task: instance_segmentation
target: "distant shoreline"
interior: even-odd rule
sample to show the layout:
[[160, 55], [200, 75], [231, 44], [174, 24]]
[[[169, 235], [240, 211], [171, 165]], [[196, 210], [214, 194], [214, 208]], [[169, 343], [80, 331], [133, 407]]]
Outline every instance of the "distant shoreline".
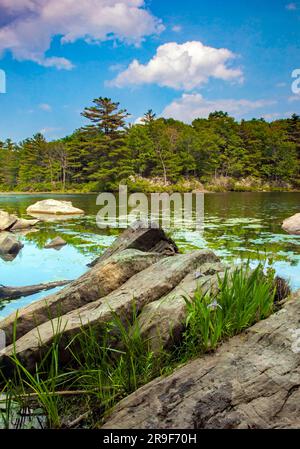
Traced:
[[75, 195], [73, 194], [80, 195], [95, 195], [98, 193], [96, 192], [78, 192], [74, 191], [70, 192], [63, 192], [55, 191], [47, 192], [43, 191], [39, 192], [22, 192], [10, 191], [8, 192], [0, 192], [0, 195], [38, 195], [42, 194], [57, 195]]
[[[55, 191], [47, 192], [43, 191], [39, 192], [22, 192], [10, 191], [8, 192], [0, 192], [0, 196], [23, 195], [30, 195], [32, 196], [41, 195], [96, 195], [102, 192], [81, 192], [75, 191], [67, 192]], [[199, 193], [206, 193], [210, 194], [215, 193], [300, 193], [300, 189], [290, 190], [283, 189], [273, 190], [262, 190], [256, 189], [258, 190], [240, 190], [242, 191], [232, 190], [216, 191], [210, 190], [196, 191]], [[164, 193], [162, 192], [142, 192], [138, 191], [136, 192], [148, 194], [153, 193]], [[190, 192], [197, 192], [191, 190]], [[117, 192], [110, 192], [113, 193], [119, 193]], [[187, 193], [186, 191], [181, 193]], [[173, 191], [176, 192], [176, 190]], [[133, 193], [135, 192], [130, 192]]]

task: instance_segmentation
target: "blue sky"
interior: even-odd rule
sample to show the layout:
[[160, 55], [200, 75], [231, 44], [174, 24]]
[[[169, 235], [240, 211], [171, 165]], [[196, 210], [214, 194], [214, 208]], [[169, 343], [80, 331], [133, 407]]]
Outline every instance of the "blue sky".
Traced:
[[209, 112], [218, 109], [226, 110], [237, 118], [264, 117], [268, 120], [289, 116], [294, 112], [300, 113], [300, 95], [292, 92], [292, 71], [300, 67], [300, 3], [281, 0], [208, 0], [154, 0], [150, 1], [136, 0], [23, 0], [0, 0], [0, 68], [6, 72], [7, 92], [0, 95], [0, 139], [11, 138], [18, 141], [42, 131], [49, 140], [67, 135], [84, 123], [79, 113], [96, 97], [108, 96], [117, 101], [131, 113], [130, 121], [136, 121], [151, 107], [158, 115], [177, 118], [189, 122], [198, 116], [207, 116]]

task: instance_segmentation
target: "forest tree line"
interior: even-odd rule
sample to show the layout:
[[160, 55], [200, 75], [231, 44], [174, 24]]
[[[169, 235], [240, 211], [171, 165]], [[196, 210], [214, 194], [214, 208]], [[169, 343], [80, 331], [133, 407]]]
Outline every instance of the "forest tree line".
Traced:
[[262, 119], [243, 120], [239, 123], [225, 112], [219, 111], [210, 114], [207, 119], [197, 118], [190, 125], [174, 119], [158, 118], [150, 109], [144, 116], [139, 124], [128, 124], [128, 113], [112, 100], [100, 97], [94, 100], [92, 106], [85, 109], [82, 114], [89, 123], [65, 138], [47, 142], [41, 132], [19, 143], [15, 143], [9, 139], [0, 143], [0, 191], [47, 191], [66, 190], [87, 191], [116, 190], [120, 183], [128, 183], [132, 189], [143, 189], [149, 179], [159, 179], [162, 186], [172, 185], [184, 180], [196, 179], [206, 186], [218, 186], [217, 179], [236, 181], [247, 179], [254, 185], [286, 186], [300, 187], [300, 116], [293, 114], [290, 118], [277, 120], [270, 123]]

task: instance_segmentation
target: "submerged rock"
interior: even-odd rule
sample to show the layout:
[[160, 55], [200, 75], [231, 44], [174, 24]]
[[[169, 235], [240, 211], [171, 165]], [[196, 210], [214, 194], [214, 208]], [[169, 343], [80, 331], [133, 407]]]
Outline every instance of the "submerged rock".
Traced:
[[67, 242], [59, 236], [55, 238], [50, 242], [44, 246], [44, 248], [49, 249], [53, 248], [55, 249], [59, 249], [63, 246], [67, 244]]
[[284, 220], [282, 224], [282, 229], [289, 233], [290, 234], [300, 235], [300, 213], [296, 213], [296, 214]]
[[31, 215], [32, 214], [46, 214], [53, 215], [57, 214], [68, 215], [84, 214], [84, 211], [78, 208], [72, 206], [72, 202], [68, 201], [60, 201], [52, 199], [49, 199], [40, 201], [32, 205], [27, 208], [27, 213]]

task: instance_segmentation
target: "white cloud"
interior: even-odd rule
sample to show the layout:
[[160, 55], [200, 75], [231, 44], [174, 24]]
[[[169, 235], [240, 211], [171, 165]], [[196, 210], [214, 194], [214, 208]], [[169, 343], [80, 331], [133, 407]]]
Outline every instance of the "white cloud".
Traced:
[[286, 5], [286, 9], [291, 11], [296, 10], [297, 10], [297, 4], [295, 3], [290, 3]]
[[46, 103], [43, 103], [39, 104], [39, 109], [40, 109], [46, 112], [50, 112], [52, 111], [52, 107], [48, 104]]
[[42, 128], [39, 132], [44, 135], [52, 135], [53, 133], [53, 132], [61, 130], [63, 128], [55, 127], [46, 127]]
[[235, 80], [241, 82], [243, 79], [241, 69], [228, 67], [228, 64], [237, 56], [229, 50], [224, 48], [219, 49], [207, 46], [198, 41], [189, 41], [180, 45], [175, 42], [167, 43], [158, 47], [155, 55], [147, 64], [140, 64], [137, 60], [133, 60], [127, 69], [119, 74], [110, 84], [120, 87], [127, 85], [137, 85], [155, 83], [161, 86], [165, 86], [177, 89], [184, 89], [189, 90], [202, 85], [207, 82], [210, 77], [225, 80]]
[[239, 118], [244, 114], [246, 114], [257, 109], [261, 109], [265, 107], [276, 103], [276, 101], [270, 100], [259, 100], [253, 101], [245, 99], [228, 99], [210, 100], [204, 99], [202, 95], [196, 93], [192, 94], [183, 94], [180, 99], [175, 100], [165, 108], [161, 115], [167, 118], [170, 117], [187, 122], [191, 122], [196, 118], [206, 118], [212, 112], [221, 110]]
[[154, 17], [144, 6], [144, 0], [4, 0], [0, 0], [0, 12], [2, 21], [5, 25], [0, 26], [0, 54], [7, 50], [11, 51], [16, 60], [30, 60], [47, 67], [56, 67], [60, 69], [70, 69], [74, 66], [71, 61], [61, 57], [48, 57], [45, 54], [50, 47], [53, 36], [61, 35], [61, 43], [72, 43], [79, 39], [83, 39], [90, 44], [110, 39], [116, 39], [139, 45], [144, 36], [161, 32], [164, 28], [160, 20]]
[[134, 124], [144, 125], [145, 123], [143, 119], [145, 118], [142, 116], [138, 117], [137, 117], [134, 122]]

